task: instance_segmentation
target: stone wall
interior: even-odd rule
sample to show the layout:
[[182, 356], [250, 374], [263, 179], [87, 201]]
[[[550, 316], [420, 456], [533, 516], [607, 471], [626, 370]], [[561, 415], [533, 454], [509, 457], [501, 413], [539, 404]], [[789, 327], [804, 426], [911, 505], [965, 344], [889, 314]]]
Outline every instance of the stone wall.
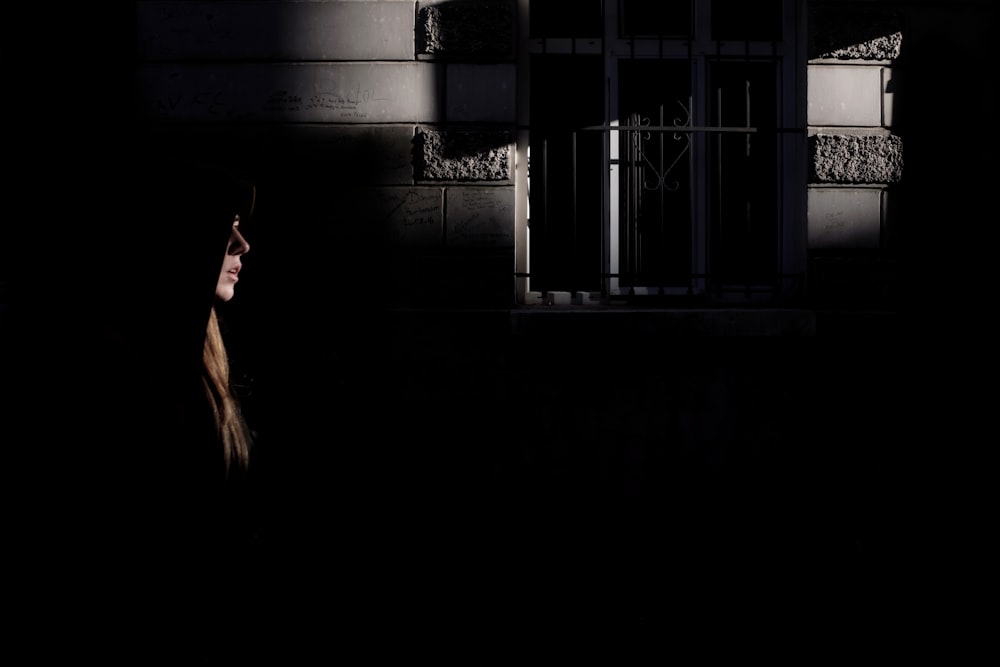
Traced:
[[898, 12], [872, 7], [840, 7], [812, 3], [809, 17], [808, 118], [810, 141], [810, 172], [808, 202], [809, 248], [814, 249], [879, 249], [885, 241], [883, 212], [886, 199], [892, 195], [889, 186], [903, 178], [903, 141], [893, 133], [892, 82], [893, 62], [899, 55], [902, 38], [902, 18]]
[[[136, 106], [153, 152], [208, 153], [223, 156], [259, 184], [265, 238], [272, 248], [295, 245], [293, 225], [337, 251], [332, 256], [343, 258], [337, 284], [375, 295], [393, 305], [511, 305], [513, 297], [515, 67], [514, 60], [514, 4], [509, 1], [397, 1], [199, 2], [156, 1], [136, 3], [137, 64]], [[282, 281], [274, 268], [270, 283]]]
[[904, 12], [900, 6], [827, 2], [811, 2], [808, 10], [807, 116], [809, 140], [808, 231], [811, 294], [820, 304], [829, 300], [870, 304], [882, 303], [891, 294], [894, 270], [891, 214], [897, 185], [905, 178], [904, 141], [894, 131], [894, 70], [904, 44]]
[[[513, 0], [411, 0], [296, 2], [151, 1], [135, 3], [137, 69], [134, 105], [153, 154], [173, 153], [223, 155], [260, 184], [264, 241], [256, 249], [294, 247], [300, 230], [336, 250], [338, 284], [403, 305], [512, 305], [516, 206], [525, 204], [514, 192], [518, 161], [515, 143], [527, 136], [518, 122], [517, 32], [526, 28]], [[941, 177], [932, 165], [949, 158], [940, 135], [922, 128], [949, 116], [935, 105], [954, 76], [966, 82], [953, 99], [964, 108], [992, 109], [991, 89], [969, 65], [955, 71], [943, 64], [948, 53], [983, 55], [988, 23], [965, 18], [987, 15], [987, 9], [959, 11], [955, 2], [806, 2], [808, 167], [807, 218], [811, 288], [834, 291], [853, 281], [844, 300], [886, 293], [905, 234], [933, 237], [933, 227], [918, 228], [912, 212], [925, 209], [902, 195]], [[923, 69], [908, 79], [905, 105], [901, 93], [905, 62]], [[969, 145], [963, 166], [990, 154]], [[280, 290], [286, 273], [282, 266], [267, 279]], [[960, 6], [993, 7], [989, 3], [964, 2]], [[940, 202], [942, 216], [954, 202]]]

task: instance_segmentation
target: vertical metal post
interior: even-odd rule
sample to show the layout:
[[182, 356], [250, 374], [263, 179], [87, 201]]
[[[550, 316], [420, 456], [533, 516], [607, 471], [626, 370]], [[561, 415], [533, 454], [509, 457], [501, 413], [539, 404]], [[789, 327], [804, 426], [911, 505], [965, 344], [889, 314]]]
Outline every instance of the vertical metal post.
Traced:
[[516, 42], [517, 46], [516, 81], [516, 110], [517, 126], [514, 159], [515, 188], [514, 237], [514, 271], [515, 275], [514, 296], [516, 304], [525, 304], [530, 289], [529, 230], [529, 174], [530, 116], [530, 57], [528, 48], [530, 27], [530, 0], [518, 0], [516, 8]]
[[579, 273], [578, 266], [579, 262], [578, 237], [578, 171], [577, 138], [577, 131], [574, 130], [571, 134], [571, 141], [572, 215], [573, 245], [571, 257], [572, 261], [571, 275], [572, 277], [571, 287], [574, 291], [579, 285]]
[[[715, 167], [717, 183], [716, 200], [716, 218], [718, 222], [714, 247], [716, 251], [712, 253], [710, 245], [709, 259], [710, 263], [709, 271], [713, 273], [718, 262], [711, 262], [713, 254], [718, 261], [718, 250], [724, 238], [723, 231], [723, 204], [724, 200], [723, 193], [723, 151], [722, 147], [724, 136], [720, 133], [715, 136], [717, 157]], [[719, 128], [723, 125], [722, 116], [723, 90], [717, 86], [716, 91], [717, 105], [716, 124]]]
[[[752, 238], [752, 224], [751, 197], [749, 192], [744, 186], [745, 210], [745, 237], [747, 241], [741, 254], [741, 261], [743, 265], [746, 283], [745, 288], [745, 297], [749, 299], [751, 295], [752, 269], [752, 246], [750, 242]], [[745, 127], [751, 127], [751, 85], [749, 73], [749, 59], [750, 43], [748, 38], [745, 42], [744, 62], [745, 82]], [[751, 136], [749, 132], [745, 135], [745, 151], [744, 162], [745, 166], [750, 166], [749, 162], [751, 147]], [[744, 175], [744, 184], [748, 180]]]

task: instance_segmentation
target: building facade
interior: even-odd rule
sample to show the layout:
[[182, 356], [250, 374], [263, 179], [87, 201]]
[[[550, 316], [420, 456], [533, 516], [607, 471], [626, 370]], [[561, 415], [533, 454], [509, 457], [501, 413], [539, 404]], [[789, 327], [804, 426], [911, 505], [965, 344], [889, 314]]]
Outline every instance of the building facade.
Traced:
[[[777, 1], [753, 4], [725, 2], [588, 2], [568, 16], [557, 2], [453, 1], [424, 2], [137, 2], [137, 116], [148, 125], [153, 151], [216, 150], [284, 197], [281, 217], [307, 215], [338, 258], [338, 283], [350, 292], [372, 292], [390, 306], [519, 309], [540, 305], [707, 308], [752, 307], [896, 313], [908, 295], [902, 278], [909, 174], [905, 157], [921, 147], [924, 100], [919, 76], [905, 76], [928, 49], [958, 49], [948, 57], [974, 68], [977, 46], [942, 42], [941, 25], [988, 25], [989, 3]], [[367, 257], [362, 267], [342, 255]]]

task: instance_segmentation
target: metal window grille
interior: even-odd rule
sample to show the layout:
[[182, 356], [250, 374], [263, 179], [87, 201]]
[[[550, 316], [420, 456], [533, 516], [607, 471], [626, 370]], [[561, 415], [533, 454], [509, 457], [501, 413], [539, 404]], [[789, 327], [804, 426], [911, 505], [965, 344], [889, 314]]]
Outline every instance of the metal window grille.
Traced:
[[[802, 280], [785, 247], [797, 200], [786, 195], [797, 187], [797, 167], [786, 162], [800, 152], [804, 133], [785, 98], [792, 93], [787, 81], [795, 53], [777, 45], [774, 37], [793, 33], [774, 16], [794, 16], [786, 4], [770, 2], [771, 12], [747, 28], [773, 40], [732, 45], [711, 37], [710, 32], [735, 31], [739, 24], [703, 12], [696, 1], [690, 5], [691, 34], [710, 35], [701, 39], [615, 39], [622, 21], [607, 29], [600, 53], [537, 52], [532, 62], [530, 252], [528, 275], [532, 291], [598, 292], [609, 297], [698, 301], [731, 300], [772, 303], [789, 295], [788, 285]], [[589, 92], [559, 84], [566, 80], [583, 81]], [[670, 29], [662, 12], [660, 32]], [[630, 3], [615, 3], [620, 14]]]

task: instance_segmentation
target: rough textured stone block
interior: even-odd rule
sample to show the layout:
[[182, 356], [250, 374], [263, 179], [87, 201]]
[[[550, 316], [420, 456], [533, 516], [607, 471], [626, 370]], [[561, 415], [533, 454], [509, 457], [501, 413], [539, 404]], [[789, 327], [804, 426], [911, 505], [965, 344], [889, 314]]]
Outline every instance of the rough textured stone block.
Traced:
[[450, 2], [424, 6], [419, 9], [417, 29], [419, 53], [440, 56], [485, 56], [505, 58], [512, 56], [513, 36], [513, 8], [511, 2], [502, 0], [471, 2]]
[[888, 184], [897, 182], [901, 179], [903, 166], [902, 139], [894, 135], [832, 135], [818, 134], [810, 138], [810, 146], [812, 171], [810, 181], [816, 183], [861, 184]]
[[443, 241], [442, 191], [438, 188], [403, 187], [395, 188], [373, 188], [357, 193], [361, 201], [360, 208], [366, 212], [365, 216], [370, 223], [376, 225], [378, 235], [391, 244], [406, 246], [441, 246]]
[[413, 32], [414, 24], [412, 4], [392, 2], [173, 2], [136, 2], [136, 41], [139, 58], [157, 60], [217, 59], [230, 60], [254, 59], [263, 60], [412, 60], [414, 56]]
[[452, 246], [514, 247], [514, 212], [515, 200], [513, 187], [490, 187], [486, 188], [466, 187], [452, 187], [447, 190], [446, 223], [447, 245]]
[[809, 65], [808, 70], [808, 125], [849, 126], [878, 126], [882, 125], [883, 81], [880, 67], [833, 65]]
[[810, 188], [808, 192], [808, 236], [810, 249], [852, 249], [879, 248], [881, 243], [882, 193], [879, 189], [845, 188]]
[[417, 135], [418, 155], [415, 166], [415, 176], [417, 180], [495, 181], [510, 179], [510, 160], [512, 137], [509, 131], [478, 131], [452, 130], [442, 131], [424, 127]]
[[808, 53], [810, 59], [828, 58], [858, 60], [892, 60], [899, 56], [903, 37], [902, 28], [902, 18], [899, 12], [884, 8], [853, 7], [812, 7], [810, 11]]
[[513, 64], [458, 64], [448, 66], [447, 75], [447, 91], [446, 115], [448, 121], [513, 123], [516, 119], [516, 70]]
[[258, 63], [236, 64], [147, 64], [139, 67], [137, 73], [137, 94], [141, 110], [152, 120], [214, 122], [327, 122], [350, 123], [401, 122], [439, 122], [440, 88], [437, 66], [432, 63]]

